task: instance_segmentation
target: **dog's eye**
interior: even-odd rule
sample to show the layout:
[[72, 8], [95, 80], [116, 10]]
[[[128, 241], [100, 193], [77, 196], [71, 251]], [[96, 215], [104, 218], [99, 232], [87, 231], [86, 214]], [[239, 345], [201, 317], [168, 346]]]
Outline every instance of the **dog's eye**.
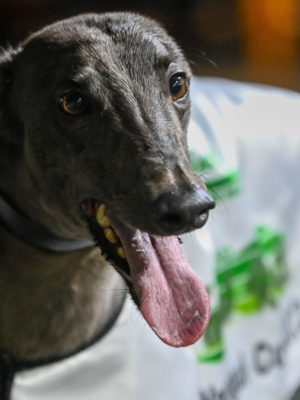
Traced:
[[170, 78], [169, 85], [172, 101], [176, 101], [183, 98], [187, 94], [188, 88], [187, 80], [184, 74], [175, 74]]
[[74, 116], [82, 114], [86, 109], [87, 105], [86, 101], [85, 100], [79, 91], [73, 90], [75, 91], [70, 91], [64, 94], [60, 99], [60, 104], [63, 110], [64, 111], [69, 114]]

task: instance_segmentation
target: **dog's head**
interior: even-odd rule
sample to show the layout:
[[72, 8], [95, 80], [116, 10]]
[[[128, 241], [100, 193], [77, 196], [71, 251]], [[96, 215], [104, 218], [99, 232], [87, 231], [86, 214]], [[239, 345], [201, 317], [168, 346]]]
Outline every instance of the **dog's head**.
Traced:
[[[168, 328], [158, 324], [157, 319], [153, 314], [154, 303], [167, 302], [166, 309], [174, 304], [164, 292], [168, 287], [161, 285], [151, 301], [147, 288], [142, 282], [146, 275], [155, 274], [155, 258], [161, 259], [165, 276], [171, 275], [170, 260], [176, 264], [182, 257], [177, 248], [177, 240], [162, 237], [183, 233], [202, 226], [206, 222], [209, 209], [215, 205], [206, 192], [200, 177], [192, 172], [188, 155], [186, 133], [190, 112], [189, 89], [191, 74], [188, 64], [178, 46], [159, 25], [146, 18], [131, 13], [113, 13], [101, 15], [85, 15], [56, 23], [31, 36], [15, 54], [7, 56], [2, 64], [2, 79], [1, 100], [2, 104], [4, 88], [6, 93], [5, 112], [22, 142], [21, 155], [32, 181], [36, 186], [41, 206], [37, 208], [37, 218], [57, 234], [85, 236], [87, 217], [90, 229], [106, 254], [126, 280], [149, 323], [163, 340], [174, 345], [187, 344], [194, 340], [183, 338], [185, 334], [179, 333], [175, 340], [170, 339], [172, 324], [179, 324], [174, 316], [170, 319]], [[199, 324], [198, 331], [204, 332], [208, 317], [208, 308], [202, 305], [183, 312], [182, 320], [186, 322], [185, 312]], [[172, 290], [182, 302], [185, 295], [179, 277]], [[190, 338], [195, 328], [186, 328]], [[184, 269], [184, 262], [180, 261], [177, 270]], [[205, 296], [198, 283], [193, 286]], [[153, 280], [160, 280], [163, 274], [157, 274]], [[195, 279], [186, 277], [191, 282]]]

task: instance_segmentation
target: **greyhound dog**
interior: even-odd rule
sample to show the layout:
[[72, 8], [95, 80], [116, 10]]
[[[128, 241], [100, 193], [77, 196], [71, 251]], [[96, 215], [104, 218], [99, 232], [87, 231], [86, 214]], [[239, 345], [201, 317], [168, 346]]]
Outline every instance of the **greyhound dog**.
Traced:
[[191, 73], [187, 62], [177, 44], [156, 22], [133, 13], [109, 13], [101, 15], [86, 14], [55, 23], [30, 36], [19, 47], [3, 50], [0, 59], [0, 357], [1, 399], [8, 398], [15, 371], [68, 357], [95, 342], [112, 326], [122, 307], [125, 292], [129, 291], [133, 300], [156, 335], [167, 344], [175, 347], [191, 345], [202, 335], [208, 323], [210, 311], [208, 297], [202, 282], [192, 271], [182, 253], [178, 235], [203, 227], [214, 204], [200, 177], [191, 171], [186, 135], [190, 111], [189, 88]]

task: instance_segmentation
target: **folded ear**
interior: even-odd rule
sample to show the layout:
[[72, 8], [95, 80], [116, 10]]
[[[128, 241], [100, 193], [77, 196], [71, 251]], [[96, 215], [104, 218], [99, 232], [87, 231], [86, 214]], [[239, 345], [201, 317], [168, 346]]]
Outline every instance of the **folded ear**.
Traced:
[[20, 51], [20, 48], [15, 48], [9, 47], [5, 49], [0, 49], [0, 108], [3, 103], [3, 97], [6, 97], [12, 84], [14, 75], [14, 62], [15, 58]]
[[17, 49], [12, 48], [2, 49], [0, 47], [0, 139], [4, 137], [9, 141], [13, 141], [19, 140], [18, 138], [17, 119], [15, 115], [13, 107], [10, 107], [10, 96], [13, 85], [15, 73], [15, 60], [21, 49], [17, 48]]

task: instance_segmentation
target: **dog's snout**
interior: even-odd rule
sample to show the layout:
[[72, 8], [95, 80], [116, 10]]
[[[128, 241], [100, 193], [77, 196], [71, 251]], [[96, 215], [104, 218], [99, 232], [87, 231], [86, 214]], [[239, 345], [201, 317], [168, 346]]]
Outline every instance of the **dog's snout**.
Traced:
[[160, 196], [158, 200], [157, 200], [155, 212], [156, 216], [155, 220], [158, 228], [162, 233], [170, 235], [184, 233], [201, 227], [206, 223], [209, 214], [209, 210], [214, 208], [215, 204], [212, 199], [202, 187], [194, 185], [190, 187], [183, 186]]

